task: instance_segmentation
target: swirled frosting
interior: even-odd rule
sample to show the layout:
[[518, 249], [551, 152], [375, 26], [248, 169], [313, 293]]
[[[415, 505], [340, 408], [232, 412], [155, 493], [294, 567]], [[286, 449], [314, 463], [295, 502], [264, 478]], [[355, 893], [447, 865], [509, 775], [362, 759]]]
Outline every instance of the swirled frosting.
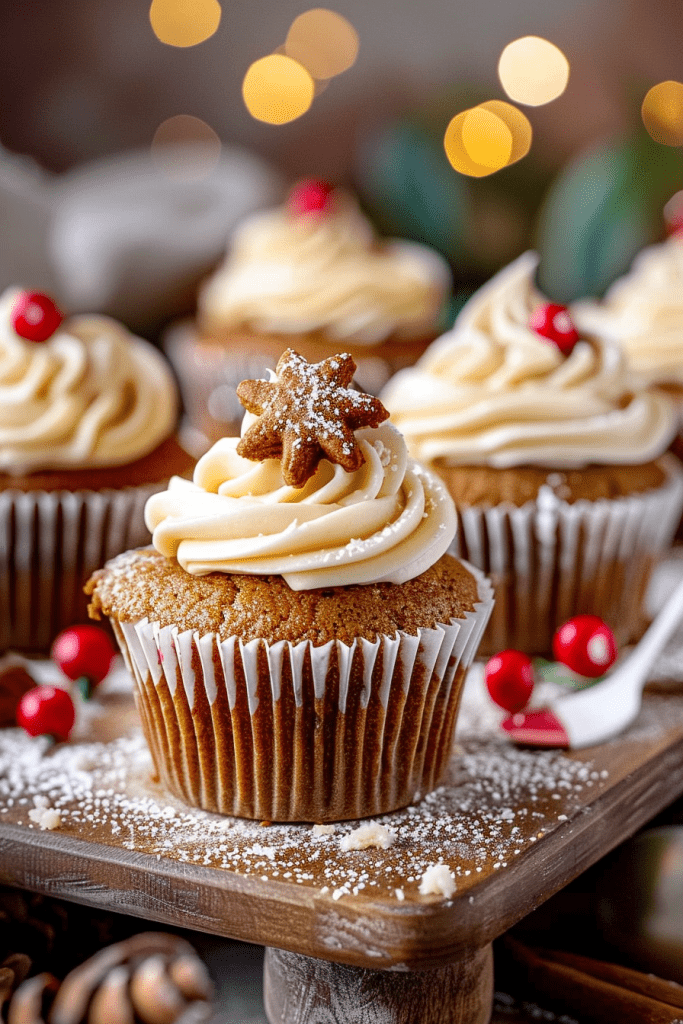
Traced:
[[390, 382], [381, 397], [415, 457], [427, 461], [440, 459], [451, 465], [486, 465], [502, 468], [520, 465], [536, 465], [561, 469], [596, 464], [639, 464], [658, 456], [667, 448], [675, 432], [674, 408], [667, 396], [634, 383], [618, 346], [601, 341], [580, 339], [567, 357], [528, 326], [532, 312], [544, 301], [533, 282], [538, 257], [528, 252], [496, 275], [464, 307], [453, 329], [430, 347], [414, 368], [400, 372]]
[[172, 374], [161, 354], [150, 344], [134, 336], [114, 320], [98, 316], [68, 317], [47, 341], [38, 343], [23, 340], [12, 327], [11, 312], [20, 290], [11, 287], [0, 298], [0, 472], [17, 475], [43, 470], [105, 467], [125, 464], [147, 455], [173, 432], [177, 416], [176, 389]]
[[199, 297], [200, 324], [207, 332], [244, 328], [264, 333], [295, 334], [321, 331], [331, 340], [375, 345], [391, 337], [409, 340], [433, 332], [450, 282], [450, 272], [444, 260], [428, 247], [395, 239], [378, 245], [370, 225], [350, 196], [336, 189], [330, 209], [319, 215], [296, 215], [286, 206], [250, 216], [235, 233], [226, 263], [208, 280]]
[[629, 273], [616, 281], [600, 302], [588, 301], [576, 303], [572, 310], [575, 321], [585, 330], [617, 342], [623, 349], [635, 373], [647, 384], [683, 384], [683, 238], [673, 235], [667, 241], [644, 249], [635, 260]]
[[213, 571], [281, 575], [293, 590], [382, 582], [402, 583], [421, 574], [447, 551], [456, 531], [454, 504], [439, 479], [408, 457], [404, 438], [387, 421], [376, 428], [363, 428], [355, 432], [366, 462], [352, 474], [324, 459], [302, 489], [284, 485], [279, 459], [256, 463], [236, 455], [237, 438], [220, 439], [197, 463], [192, 483], [174, 476], [167, 490], [149, 498], [144, 515], [158, 552], [175, 559], [191, 574], [202, 575]]

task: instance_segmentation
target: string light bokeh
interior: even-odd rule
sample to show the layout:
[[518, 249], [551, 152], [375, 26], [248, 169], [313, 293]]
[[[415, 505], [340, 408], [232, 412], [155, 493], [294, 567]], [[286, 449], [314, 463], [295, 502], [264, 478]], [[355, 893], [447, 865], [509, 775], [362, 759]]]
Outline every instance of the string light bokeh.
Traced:
[[253, 63], [249, 68], [243, 82], [242, 93], [247, 110], [255, 119], [272, 124], [285, 124], [303, 115], [309, 109], [314, 98], [324, 92], [331, 79], [351, 68], [357, 59], [359, 48], [359, 36], [352, 24], [340, 14], [325, 8], [315, 8], [304, 12], [295, 18], [290, 27], [285, 42], [271, 54]]
[[495, 172], [520, 160], [529, 152], [532, 140], [532, 127], [525, 115], [511, 104], [498, 100], [490, 100], [455, 116], [451, 121], [445, 133], [444, 144], [447, 157], [454, 169], [469, 176], [482, 177]]
[[222, 11], [218, 0], [152, 0], [149, 12], [149, 17], [152, 28], [159, 41], [167, 45], [182, 48], [195, 46], [205, 41], [215, 34], [220, 24]]
[[[524, 114], [512, 104], [499, 100], [491, 100], [458, 114], [450, 120], [444, 136], [444, 147], [448, 160], [456, 171], [471, 177], [484, 177], [513, 164], [527, 155], [531, 146], [533, 133], [531, 124]], [[557, 98], [567, 87], [569, 76], [569, 62], [557, 46], [539, 37], [529, 36], [514, 41], [505, 47], [499, 60], [498, 71], [503, 88], [510, 98], [530, 106], [539, 106]]]
[[513, 41], [504, 48], [499, 59], [498, 74], [502, 87], [509, 98], [524, 105], [537, 106], [546, 104], [558, 98], [565, 90], [568, 84], [570, 68], [569, 62], [563, 53], [556, 45], [545, 39], [535, 36], [526, 36]]
[[186, 182], [196, 182], [208, 177], [215, 168], [220, 158], [222, 146], [219, 136], [206, 122], [194, 116], [181, 114], [167, 119], [157, 129], [154, 135], [151, 147], [152, 160], [159, 171], [171, 180]]
[[667, 80], [652, 87], [647, 93], [642, 103], [641, 112], [643, 122], [652, 139], [661, 144], [674, 147], [683, 145], [683, 83], [671, 80]]
[[285, 41], [285, 53], [296, 60], [306, 68], [315, 80], [328, 80], [350, 69], [357, 59], [359, 48], [359, 40], [358, 33], [348, 20], [336, 12], [323, 8], [315, 8], [301, 14], [295, 19], [290, 28]]
[[256, 60], [248, 69], [243, 82], [242, 93], [245, 104], [249, 112], [255, 119], [274, 125], [285, 124], [303, 115], [311, 106], [315, 92], [314, 82], [309, 72], [301, 64], [285, 54], [275, 53]]

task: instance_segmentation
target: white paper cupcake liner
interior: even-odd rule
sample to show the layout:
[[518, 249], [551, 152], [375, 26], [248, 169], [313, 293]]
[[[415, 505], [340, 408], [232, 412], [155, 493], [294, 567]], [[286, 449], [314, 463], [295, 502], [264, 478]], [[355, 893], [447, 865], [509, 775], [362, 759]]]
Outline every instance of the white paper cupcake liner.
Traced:
[[157, 485], [97, 491], [26, 492], [14, 490], [0, 491], [0, 650], [14, 649], [30, 652], [47, 652], [56, 633], [70, 625], [88, 622], [87, 603], [82, 589], [90, 575], [108, 559], [127, 549], [149, 543], [150, 535], [144, 524], [144, 507], [148, 497], [163, 486]]
[[549, 653], [555, 628], [577, 614], [597, 614], [611, 626], [620, 645], [637, 638], [644, 626], [643, 599], [652, 567], [670, 547], [683, 507], [683, 469], [673, 456], [664, 457], [669, 478], [657, 489], [613, 499], [581, 500], [571, 504], [557, 497], [550, 487], [542, 487], [537, 500], [524, 505], [474, 506], [458, 510], [458, 527], [452, 553], [468, 560], [490, 575], [496, 591], [496, 605], [479, 651], [485, 656], [510, 647], [533, 653]]
[[493, 606], [493, 590], [484, 575], [468, 565], [477, 580], [479, 600], [472, 613], [411, 635], [400, 631], [372, 642], [359, 638], [350, 646], [335, 640], [317, 648], [310, 643], [225, 640], [144, 620], [133, 623], [112, 622], [127, 664], [135, 680], [138, 707], [158, 775], [171, 792], [189, 804], [221, 813], [269, 821], [331, 821], [382, 813], [410, 803], [417, 792], [424, 794], [436, 786], [448, 762], [464, 673], [472, 662]]

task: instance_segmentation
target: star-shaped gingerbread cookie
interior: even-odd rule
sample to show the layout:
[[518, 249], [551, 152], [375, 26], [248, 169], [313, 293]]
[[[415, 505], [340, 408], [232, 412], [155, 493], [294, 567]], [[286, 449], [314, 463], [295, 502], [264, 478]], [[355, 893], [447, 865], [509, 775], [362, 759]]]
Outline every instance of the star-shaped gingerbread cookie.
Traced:
[[281, 458], [283, 479], [289, 485], [300, 489], [313, 474], [321, 459], [325, 458], [352, 473], [364, 463], [364, 457], [353, 431], [364, 426], [377, 426], [390, 415], [376, 397], [349, 389], [357, 365], [348, 353], [331, 357], [311, 365], [298, 353], [289, 349], [279, 359], [273, 381], [245, 380], [237, 387], [237, 394], [244, 408], [260, 417], [245, 433], [237, 448], [238, 455], [256, 461]]

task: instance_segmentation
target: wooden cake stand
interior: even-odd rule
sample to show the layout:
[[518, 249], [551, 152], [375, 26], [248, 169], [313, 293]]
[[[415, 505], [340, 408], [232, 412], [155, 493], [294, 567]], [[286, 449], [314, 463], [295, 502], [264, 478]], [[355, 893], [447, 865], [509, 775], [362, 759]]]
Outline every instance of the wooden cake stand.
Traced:
[[[152, 920], [266, 945], [265, 1000], [269, 1021], [279, 1024], [485, 1024], [492, 1006], [492, 941], [683, 793], [683, 695], [648, 694], [635, 727], [616, 741], [572, 755], [517, 749], [497, 738], [460, 740], [445, 785], [409, 808], [381, 818], [396, 836], [391, 847], [343, 851], [341, 842], [359, 823], [345, 823], [328, 832], [314, 827], [238, 821], [190, 809], [168, 798], [150, 778], [152, 764], [134, 718], [131, 696], [115, 692], [96, 701], [79, 727], [81, 737], [51, 749], [16, 729], [0, 730], [0, 882]], [[420, 894], [421, 876], [433, 864], [447, 865], [456, 885], [451, 897]]]

